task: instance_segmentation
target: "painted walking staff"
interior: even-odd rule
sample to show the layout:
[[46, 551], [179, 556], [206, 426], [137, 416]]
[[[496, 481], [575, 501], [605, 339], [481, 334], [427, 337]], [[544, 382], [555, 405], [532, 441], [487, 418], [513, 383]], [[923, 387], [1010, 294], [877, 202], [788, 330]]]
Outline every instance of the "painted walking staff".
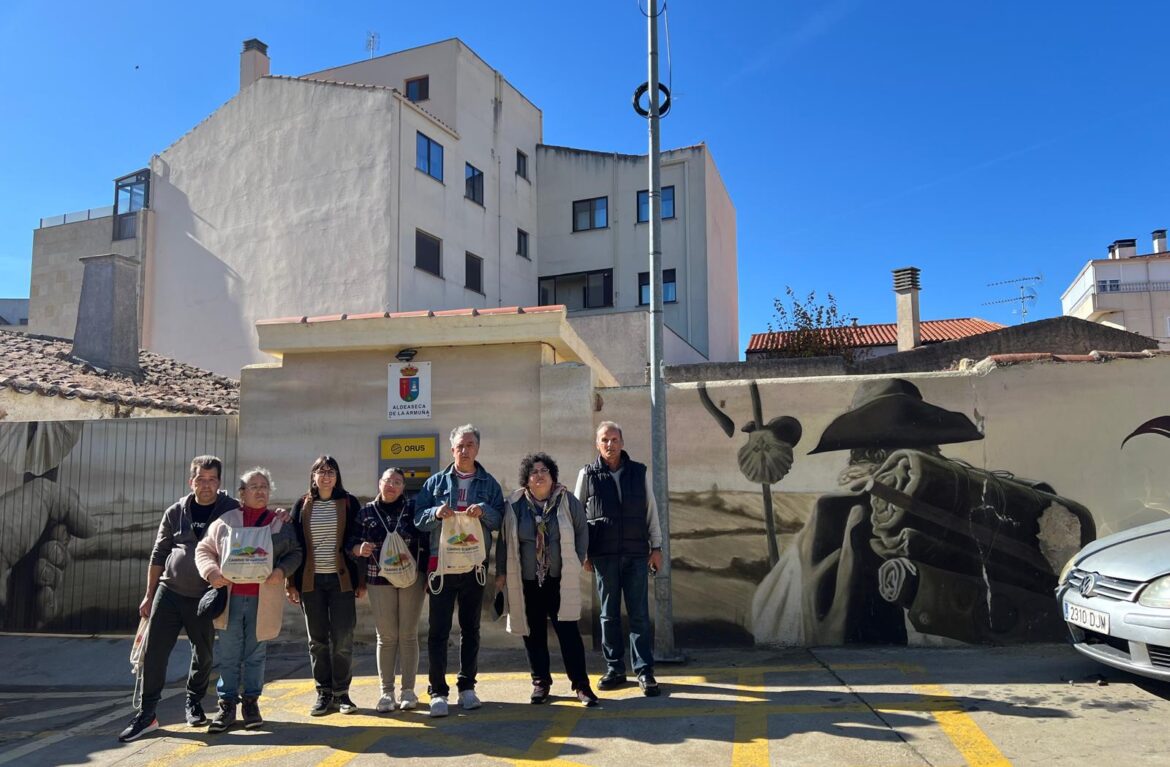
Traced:
[[[799, 443], [802, 433], [801, 422], [790, 416], [780, 416], [763, 424], [762, 406], [758, 385], [753, 379], [750, 384], [754, 418], [739, 429], [748, 434], [748, 440], [738, 451], [737, 457], [740, 470], [749, 481], [761, 483], [770, 567], [777, 564], [779, 556], [770, 486], [780, 481], [787, 475], [793, 464], [793, 448]], [[729, 438], [734, 435], [734, 422], [715, 405], [706, 391], [705, 383], [700, 382], [698, 388], [701, 402]]]

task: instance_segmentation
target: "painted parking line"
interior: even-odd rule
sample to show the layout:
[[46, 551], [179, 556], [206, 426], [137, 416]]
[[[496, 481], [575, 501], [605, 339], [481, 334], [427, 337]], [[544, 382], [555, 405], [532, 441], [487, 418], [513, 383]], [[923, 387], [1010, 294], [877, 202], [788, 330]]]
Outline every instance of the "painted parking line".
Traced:
[[[778, 675], [825, 672], [826, 667], [816, 664], [688, 669], [686, 674], [659, 676], [665, 686], [702, 688], [705, 696], [695, 700], [682, 695], [646, 700], [638, 704], [606, 707], [605, 703], [644, 699], [636, 685], [607, 693], [600, 708], [584, 709], [574, 699], [560, 698], [545, 706], [514, 705], [484, 708], [472, 715], [437, 720], [427, 717], [425, 709], [389, 717], [370, 712], [310, 720], [305, 709], [316, 688], [311, 680], [280, 680], [265, 686], [264, 709], [290, 718], [270, 721], [296, 729], [345, 728], [345, 735], [336, 742], [319, 742], [262, 747], [217, 760], [212, 753], [199, 754], [217, 743], [188, 741], [153, 760], [150, 767], [167, 767], [192, 762], [213, 767], [252, 763], [278, 765], [292, 757], [316, 752], [326, 767], [344, 767], [359, 757], [374, 752], [384, 738], [407, 738], [442, 752], [452, 748], [451, 732], [459, 732], [457, 751], [478, 753], [496, 762], [528, 767], [582, 767], [560, 755], [582, 722], [617, 720], [628, 722], [692, 718], [730, 718], [734, 724], [729, 763], [734, 767], [751, 767], [770, 764], [769, 718], [776, 716], [873, 714], [879, 712], [928, 714], [968, 767], [1010, 767], [1010, 763], [949, 690], [930, 681], [921, 667], [895, 663], [843, 664], [831, 666], [835, 672], [897, 671], [910, 685], [904, 699], [870, 705], [861, 694], [839, 702], [780, 703], [769, 699], [768, 679]], [[528, 747], [514, 747], [469, 737], [469, 727], [519, 723], [544, 725]], [[73, 735], [87, 732], [127, 714], [122, 710], [59, 733], [48, 734], [0, 756], [0, 764], [11, 762]], [[528, 682], [529, 673], [481, 674], [480, 683]], [[356, 678], [352, 687], [377, 692], [377, 677]], [[176, 724], [160, 729], [160, 734], [189, 735], [190, 730]], [[247, 740], [228, 737], [223, 744], [247, 747]], [[180, 687], [165, 691], [167, 698], [184, 692]], [[109, 705], [109, 701], [98, 704], [83, 704], [75, 709]]]

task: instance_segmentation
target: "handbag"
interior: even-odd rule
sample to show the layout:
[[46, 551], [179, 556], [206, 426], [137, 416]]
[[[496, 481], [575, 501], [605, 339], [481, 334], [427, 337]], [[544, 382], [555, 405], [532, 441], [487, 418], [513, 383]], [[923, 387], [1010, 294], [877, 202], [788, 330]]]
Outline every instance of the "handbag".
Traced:
[[417, 564], [401, 535], [395, 530], [391, 530], [379, 512], [375, 511], [387, 534], [383, 541], [379, 554], [378, 572], [379, 576], [389, 581], [391, 585], [397, 588], [406, 588], [411, 586], [417, 581]]
[[226, 608], [228, 601], [228, 586], [217, 588], [211, 587], [201, 596], [196, 609], [197, 617], [215, 620], [220, 616]]
[[437, 554], [437, 568], [428, 576], [428, 587], [432, 594], [438, 594], [442, 590], [444, 574], [460, 574], [475, 571], [480, 586], [486, 585], [486, 570], [483, 563], [486, 557], [486, 546], [482, 538], [483, 529], [478, 519], [472, 518], [461, 511], [443, 519]]

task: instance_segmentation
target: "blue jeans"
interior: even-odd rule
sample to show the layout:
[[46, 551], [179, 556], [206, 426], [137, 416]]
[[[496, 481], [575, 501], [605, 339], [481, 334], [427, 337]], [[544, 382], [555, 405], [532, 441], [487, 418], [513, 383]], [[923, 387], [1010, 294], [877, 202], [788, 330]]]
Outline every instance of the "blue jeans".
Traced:
[[652, 670], [654, 664], [651, 641], [651, 626], [648, 609], [648, 556], [600, 556], [591, 559], [601, 604], [601, 636], [603, 655], [609, 671], [625, 674], [625, 647], [620, 610], [623, 594], [629, 623], [633, 668], [636, 675]]
[[219, 645], [217, 653], [219, 659], [220, 677], [216, 687], [219, 699], [234, 703], [239, 700], [242, 667], [243, 698], [259, 698], [263, 688], [266, 653], [266, 643], [256, 640], [256, 623], [258, 596], [238, 596], [232, 593], [228, 607], [228, 623], [226, 629], [219, 631]]

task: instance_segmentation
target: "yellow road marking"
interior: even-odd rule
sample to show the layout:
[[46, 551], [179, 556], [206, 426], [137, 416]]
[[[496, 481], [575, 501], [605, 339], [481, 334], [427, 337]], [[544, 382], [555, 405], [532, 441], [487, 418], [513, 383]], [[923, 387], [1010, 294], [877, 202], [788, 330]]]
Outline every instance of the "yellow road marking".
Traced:
[[357, 733], [333, 748], [337, 749], [330, 756], [318, 763], [319, 767], [343, 767], [351, 762], [354, 758], [365, 753], [387, 734], [380, 728], [371, 728]]
[[736, 699], [745, 705], [736, 705], [744, 713], [736, 716], [735, 722], [731, 760], [731, 767], [755, 767], [769, 765], [769, 742], [767, 734], [767, 713], [758, 710], [762, 707], [759, 701], [750, 701], [746, 693], [762, 694], [764, 690], [763, 674], [749, 671], [739, 673], [738, 686], [741, 693]]
[[511, 760], [516, 767], [550, 767], [555, 764], [559, 767], [568, 767], [575, 764], [558, 758], [563, 746], [570, 738], [577, 724], [586, 713], [583, 708], [569, 709], [562, 709], [554, 713], [547, 727], [538, 735], [530, 749], [520, 758]]
[[[945, 734], [951, 741], [970, 767], [1011, 767], [1011, 763], [987, 736], [974, 720], [966, 713], [958, 709], [957, 705], [951, 708], [937, 708], [931, 710], [934, 717]], [[914, 689], [922, 695], [939, 699], [952, 698], [950, 693], [944, 686], [932, 684], [914, 684]]]
[[207, 746], [200, 742], [192, 742], [180, 746], [174, 751], [150, 762], [148, 767], [165, 767], [176, 762], [178, 760], [196, 753]]

